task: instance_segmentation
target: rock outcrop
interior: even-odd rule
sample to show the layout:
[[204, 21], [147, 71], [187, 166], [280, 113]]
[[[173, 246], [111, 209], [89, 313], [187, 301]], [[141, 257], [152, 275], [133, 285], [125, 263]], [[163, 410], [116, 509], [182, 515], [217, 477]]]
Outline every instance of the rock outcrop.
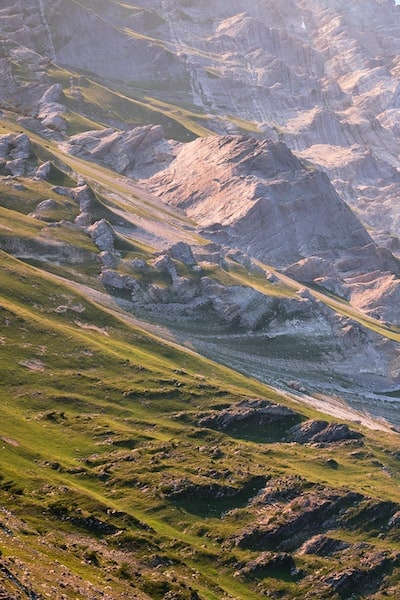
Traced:
[[326, 176], [319, 172], [306, 169], [284, 144], [258, 140], [244, 136], [226, 136], [201, 139], [181, 146], [170, 168], [153, 177], [147, 185], [155, 193], [171, 204], [183, 209], [211, 235], [217, 225], [221, 225], [234, 242], [250, 254], [281, 267], [286, 267], [306, 257], [317, 255], [339, 258], [341, 252], [356, 248], [370, 247], [371, 260], [374, 252], [372, 241], [365, 229], [335, 192]]
[[8, 134], [0, 135], [0, 170], [4, 175], [21, 176], [27, 175], [34, 165], [33, 149], [30, 138], [26, 134], [20, 133], [12, 133]]
[[350, 546], [349, 543], [320, 534], [313, 537], [308, 540], [303, 544], [299, 550], [299, 554], [314, 554], [318, 556], [329, 556], [336, 553], [340, 552], [346, 549]]
[[279, 505], [280, 519], [276, 523], [272, 515], [277, 514], [278, 506], [266, 506], [264, 510], [259, 510], [256, 521], [237, 534], [232, 541], [236, 546], [254, 550], [266, 550], [272, 547], [282, 551], [292, 550], [303, 544], [306, 539], [318, 533], [322, 533], [334, 527], [339, 523], [344, 512], [360, 500], [361, 496], [352, 492], [339, 491], [322, 487], [305, 493], [285, 505]]
[[202, 427], [207, 427], [242, 437], [251, 434], [257, 437], [268, 439], [274, 433], [274, 437], [281, 435], [283, 431], [288, 430], [294, 423], [298, 422], [303, 418], [298, 413], [282, 405], [272, 403], [266, 400], [258, 399], [252, 400], [243, 400], [225, 409], [204, 416], [199, 419], [198, 425]]
[[399, 263], [387, 249], [378, 247], [350, 209], [339, 197], [324, 174], [307, 168], [281, 142], [263, 141], [243, 136], [224, 136], [196, 140], [179, 148], [170, 167], [153, 176], [146, 184], [149, 189], [171, 204], [182, 209], [202, 226], [204, 235], [223, 243], [237, 246], [249, 254], [280, 268], [286, 268], [286, 272], [300, 281], [315, 283], [349, 299], [356, 307], [384, 319], [400, 323], [400, 314], [392, 300], [399, 292]]
[[118, 131], [112, 128], [90, 131], [73, 136], [66, 142], [62, 146], [66, 151], [74, 155], [89, 159], [105, 164], [120, 173], [133, 177], [148, 177], [169, 164], [173, 157], [172, 152], [176, 144], [172, 141], [166, 141], [162, 127], [149, 125], [135, 128], [129, 131]]
[[66, 133], [68, 124], [65, 115], [67, 112], [67, 108], [63, 103], [64, 97], [61, 84], [58, 83], [53, 85], [43, 94], [39, 100], [39, 105], [37, 117], [43, 127], [59, 133]]
[[112, 252], [116, 249], [114, 247], [115, 237], [115, 233], [112, 227], [104, 218], [99, 221], [97, 221], [90, 226], [89, 226], [87, 230], [92, 240], [101, 251]]
[[302, 443], [332, 443], [353, 440], [360, 440], [363, 436], [358, 432], [352, 431], [347, 424], [329, 423], [327, 421], [319, 420], [310, 420], [293, 427], [289, 432], [288, 439], [295, 442]]

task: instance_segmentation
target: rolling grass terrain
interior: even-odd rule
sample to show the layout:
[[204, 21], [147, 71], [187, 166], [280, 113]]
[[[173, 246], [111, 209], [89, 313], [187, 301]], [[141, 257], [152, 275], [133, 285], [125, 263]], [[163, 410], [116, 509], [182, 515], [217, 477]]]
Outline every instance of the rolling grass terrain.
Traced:
[[[350, 444], [327, 448], [249, 441], [196, 426], [195, 415], [252, 396], [288, 402], [264, 386], [152, 336], [118, 318], [42, 272], [1, 253], [0, 338], [1, 350], [1, 425], [0, 484], [2, 565], [14, 574], [20, 585], [5, 577], [3, 585], [10, 590], [26, 585], [38, 595], [53, 591], [55, 597], [97, 597], [106, 576], [111, 599], [135, 592], [149, 598], [162, 598], [169, 590], [189, 598], [195, 589], [200, 598], [258, 598], [262, 587], [281, 590], [286, 598], [295, 598], [313, 585], [311, 581], [288, 581], [275, 572], [272, 577], [249, 579], [233, 575], [239, 565], [257, 556], [257, 552], [232, 547], [224, 542], [251, 522], [252, 512], [245, 509], [251, 497], [271, 478], [299, 476], [313, 483], [340, 489], [344, 486], [376, 500], [397, 501], [399, 476], [396, 435], [368, 432], [363, 449]], [[386, 541], [379, 528], [370, 532], [357, 529], [334, 532], [338, 538], [396, 550], [400, 540], [392, 533]], [[185, 481], [197, 489], [193, 496], [169, 500], [168, 489]], [[238, 490], [237, 494], [213, 498], [203, 491], [215, 483]], [[315, 569], [312, 557], [300, 556], [295, 560], [310, 576]], [[319, 573], [329, 573], [338, 564], [323, 559]], [[61, 564], [63, 572], [57, 584], [54, 572], [59, 574]], [[304, 417], [316, 415], [304, 410]]]
[[[73, 199], [55, 194], [53, 185], [73, 187], [80, 176], [90, 183], [96, 194], [96, 218], [107, 218], [115, 228], [121, 261], [138, 257], [149, 262], [161, 248], [144, 231], [161, 220], [172, 241], [177, 236], [199, 246], [207, 244], [188, 218], [141, 192], [134, 183], [100, 166], [63, 154], [55, 142], [28, 131], [39, 163], [51, 159], [59, 168], [48, 182], [25, 177], [0, 179], [0, 593], [9, 598], [101, 599], [137, 598], [194, 600], [253, 599], [262, 597], [324, 599], [396, 597], [400, 586], [399, 471], [398, 434], [384, 426], [372, 431], [353, 421], [350, 426], [365, 437], [334, 443], [300, 443], [291, 441], [288, 424], [236, 426], [232, 431], [201, 425], [204, 416], [256, 398], [292, 408], [296, 422], [320, 419], [338, 422], [253, 379], [200, 356], [187, 336], [138, 320], [135, 314], [124, 312], [122, 299], [108, 295], [99, 281], [99, 250], [84, 231], [68, 226], [79, 211]], [[65, 86], [71, 134], [87, 126], [102, 127], [105, 106], [114, 111], [112, 119], [134, 125], [159, 111], [184, 137], [198, 134], [188, 114], [146, 98], [142, 106], [87, 79], [82, 84], [81, 107], [66, 89], [70, 74], [57, 68], [52, 75]], [[258, 273], [249, 274], [239, 263], [229, 259], [224, 265], [205, 265], [203, 274], [224, 285], [251, 286], [267, 296], [295, 298], [300, 285], [278, 273], [274, 286]], [[345, 301], [311, 289], [312, 294], [336, 311], [397, 342], [400, 334], [354, 310]], [[304, 551], [304, 545], [321, 534], [343, 549], [329, 553]], [[289, 338], [279, 340], [291, 357], [301, 357], [308, 347]], [[52, 197], [56, 203], [40, 220], [31, 216], [39, 203]], [[26, 131], [15, 118], [2, 121], [2, 132]], [[249, 338], [241, 349], [255, 353], [254, 342]], [[334, 583], [339, 575], [345, 581], [342, 588]], [[124, 275], [124, 264], [115, 269]], [[180, 276], [189, 276], [181, 265]], [[205, 312], [204, 329], [210, 324]]]

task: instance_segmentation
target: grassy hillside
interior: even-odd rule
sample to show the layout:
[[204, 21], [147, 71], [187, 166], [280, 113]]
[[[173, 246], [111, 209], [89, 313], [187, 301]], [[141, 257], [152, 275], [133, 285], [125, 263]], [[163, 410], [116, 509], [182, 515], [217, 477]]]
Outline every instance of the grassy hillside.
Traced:
[[[99, 250], [84, 231], [70, 226], [78, 213], [77, 203], [70, 197], [55, 193], [52, 186], [73, 187], [82, 175], [96, 190], [95, 217], [108, 219], [118, 232], [116, 244], [121, 261], [138, 257], [150, 263], [158, 249], [148, 231], [161, 220], [165, 237], [179, 235], [191, 243], [206, 244], [186, 217], [139, 192], [135, 185], [102, 167], [63, 154], [54, 141], [41, 139], [38, 133], [29, 133], [38, 165], [51, 158], [58, 167], [48, 181], [35, 181], [30, 177], [1, 177], [0, 189], [0, 598], [110, 599], [131, 598], [207, 600], [273, 598], [296, 599], [395, 598], [400, 588], [400, 527], [398, 435], [383, 424], [371, 431], [354, 421], [349, 424], [357, 436], [339, 441], [293, 441], [292, 425], [324, 419], [337, 425], [337, 419], [326, 417], [259, 382], [206, 359], [190, 349], [190, 339], [174, 340], [174, 333], [138, 321], [133, 313], [124, 312], [123, 298], [107, 295], [99, 280]], [[112, 119], [134, 125], [154, 115], [155, 102], [145, 100], [146, 108], [87, 79], [81, 81], [81, 100], [68, 95], [68, 73], [55, 68], [54, 81], [62, 81], [68, 105], [70, 133], [105, 123], [105, 111], [112, 111]], [[284, 276], [274, 285], [232, 261], [204, 267], [204, 274], [223, 285], [247, 285], [273, 297], [294, 298], [299, 286]], [[350, 317], [386, 337], [398, 340], [399, 333], [361, 315], [341, 300], [313, 290], [314, 295], [341, 314]], [[256, 400], [258, 408], [277, 404], [292, 409], [279, 421], [264, 422], [257, 411], [250, 422], [240, 419], [243, 402]], [[163, 106], [159, 113], [182, 138], [196, 134], [191, 115]], [[2, 133], [26, 131], [16, 117], [2, 121]], [[32, 215], [39, 203], [51, 198], [55, 202], [39, 218]], [[228, 418], [239, 412], [229, 427], [218, 424], [218, 414]], [[124, 274], [124, 265], [115, 268]]]
[[[360, 495], [351, 510], [361, 510], [358, 524], [354, 515], [354, 525], [333, 527], [333, 536], [353, 545], [352, 561], [358, 566], [360, 559], [357, 543], [385, 552], [399, 550], [397, 529], [387, 529], [387, 518], [366, 530], [362, 504], [397, 501], [399, 483], [397, 437], [369, 430], [362, 448], [358, 442], [313, 447], [237, 434], [226, 434], [199, 426], [197, 415], [248, 398], [256, 397], [287, 403], [272, 390], [159, 339], [120, 319], [45, 273], [1, 252], [0, 323], [1, 378], [0, 475], [1, 537], [0, 582], [12, 597], [97, 598], [149, 597], [154, 598], [257, 598], [274, 589], [283, 598], [296, 598], [315, 589], [315, 556], [296, 554], [296, 547], [291, 550], [300, 576], [284, 567], [247, 576], [242, 567], [260, 555], [260, 548], [241, 548], [231, 540], [254, 521], [254, 509], [248, 502], [269, 481], [285, 481], [288, 477], [303, 478], [307, 486], [342, 490], [347, 487]], [[318, 578], [348, 566], [346, 560], [335, 557], [318, 558]], [[390, 567], [386, 586], [397, 586], [399, 571]], [[316, 416], [303, 410], [300, 418]], [[337, 598], [332, 592], [317, 597]], [[274, 554], [274, 545], [265, 549]]]

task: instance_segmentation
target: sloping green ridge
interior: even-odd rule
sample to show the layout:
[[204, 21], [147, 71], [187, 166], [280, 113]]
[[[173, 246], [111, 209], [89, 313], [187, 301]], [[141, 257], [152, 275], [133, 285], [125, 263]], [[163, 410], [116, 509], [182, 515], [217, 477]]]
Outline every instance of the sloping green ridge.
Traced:
[[[335, 486], [349, 485], [360, 492], [395, 501], [399, 482], [391, 439], [378, 433], [369, 433], [367, 458], [354, 461], [351, 448], [315, 449], [283, 444], [257, 444], [193, 426], [191, 415], [247, 397], [261, 397], [285, 401], [265, 386], [160, 340], [120, 319], [52, 277], [1, 252], [0, 269], [1, 437], [0, 474], [0, 515], [2, 562], [10, 569], [18, 560], [29, 570], [29, 587], [37, 593], [46, 590], [55, 576], [48, 573], [45, 566], [64, 565], [67, 597], [91, 597], [85, 586], [88, 581], [100, 589], [106, 575], [109, 580], [111, 598], [118, 598], [132, 588], [153, 598], [162, 598], [170, 590], [187, 599], [196, 590], [200, 598], [222, 598], [227, 593], [236, 598], [258, 598], [258, 582], [233, 577], [236, 562], [250, 559], [254, 552], [223, 547], [220, 543], [252, 518], [243, 511], [233, 520], [220, 518], [225, 510], [239, 509], [243, 500], [227, 500], [183, 506], [167, 500], [161, 492], [166, 483], [185, 478], [202, 486], [215, 481], [212, 474], [215, 470], [233, 486], [242, 487], [250, 477], [268, 477], [298, 474], [312, 481]], [[287, 598], [298, 598], [299, 588], [295, 582], [276, 578], [266, 580], [271, 589], [281, 589]], [[340, 470], [328, 469], [322, 454], [338, 461]], [[393, 472], [390, 480], [380, 467], [373, 466], [371, 456]], [[164, 568], [153, 569], [156, 555]], [[177, 413], [186, 414], [190, 421], [175, 418]], [[334, 563], [324, 561], [324, 568], [328, 573]], [[368, 538], [368, 534], [357, 533], [355, 539]], [[9, 579], [3, 584], [16, 591]], [[310, 559], [298, 560], [308, 568]], [[62, 598], [59, 587], [53, 597]], [[386, 545], [396, 548], [395, 539]]]

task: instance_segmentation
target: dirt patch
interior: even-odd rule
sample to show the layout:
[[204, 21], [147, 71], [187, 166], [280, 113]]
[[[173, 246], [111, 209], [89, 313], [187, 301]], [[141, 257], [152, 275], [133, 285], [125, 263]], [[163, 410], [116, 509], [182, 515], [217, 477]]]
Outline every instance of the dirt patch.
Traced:
[[25, 360], [18, 363], [21, 366], [33, 371], [38, 371], [43, 372], [45, 369], [43, 362], [39, 360], [35, 359], [31, 360]]
[[0, 439], [4, 442], [10, 445], [17, 447], [19, 446], [19, 443], [15, 440], [14, 439], [3, 436]]
[[79, 321], [75, 321], [75, 324], [79, 327], [83, 329], [92, 330], [102, 334], [106, 336], [109, 336], [107, 329], [99, 327], [93, 324], [83, 323]]

